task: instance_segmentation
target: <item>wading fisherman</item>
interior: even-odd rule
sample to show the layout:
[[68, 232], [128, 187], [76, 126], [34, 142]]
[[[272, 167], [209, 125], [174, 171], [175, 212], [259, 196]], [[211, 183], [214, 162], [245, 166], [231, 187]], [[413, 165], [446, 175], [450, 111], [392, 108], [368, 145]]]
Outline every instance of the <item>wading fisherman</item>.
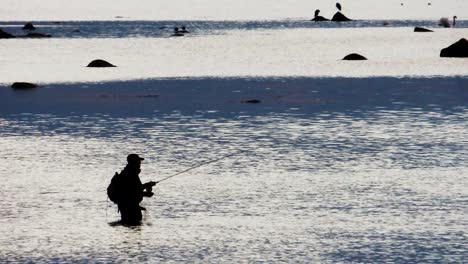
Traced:
[[142, 219], [142, 215], [141, 210], [147, 210], [138, 204], [143, 200], [143, 197], [153, 197], [152, 187], [156, 185], [156, 182], [151, 181], [144, 184], [143, 185], [139, 177], [141, 161], [145, 160], [136, 154], [129, 154], [127, 157], [127, 164], [120, 174], [116, 173], [111, 182], [107, 191], [110, 199], [118, 205], [118, 209], [121, 215], [121, 221], [123, 224], [136, 225], [140, 223]]

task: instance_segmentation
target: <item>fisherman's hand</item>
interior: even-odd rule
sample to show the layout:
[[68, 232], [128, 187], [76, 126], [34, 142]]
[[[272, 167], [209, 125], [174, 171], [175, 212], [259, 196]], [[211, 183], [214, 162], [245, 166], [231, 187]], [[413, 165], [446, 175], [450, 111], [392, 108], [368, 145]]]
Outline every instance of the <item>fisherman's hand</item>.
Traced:
[[156, 185], [156, 182], [152, 181], [145, 183], [145, 188], [150, 188]]

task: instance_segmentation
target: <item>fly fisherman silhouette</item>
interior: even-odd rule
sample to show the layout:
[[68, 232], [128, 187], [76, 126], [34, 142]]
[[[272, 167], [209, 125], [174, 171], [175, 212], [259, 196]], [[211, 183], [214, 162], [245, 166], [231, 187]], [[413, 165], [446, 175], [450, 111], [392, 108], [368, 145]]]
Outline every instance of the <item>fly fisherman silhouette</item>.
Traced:
[[141, 162], [145, 159], [136, 154], [129, 154], [127, 157], [127, 165], [120, 173], [116, 173], [112, 179], [110, 184], [107, 189], [109, 199], [118, 205], [118, 209], [121, 215], [121, 223], [128, 225], [137, 225], [141, 223], [142, 217], [141, 210], [147, 210], [138, 204], [143, 200], [143, 197], [151, 197], [155, 194], [152, 191], [152, 187], [156, 185], [156, 182], [151, 181], [144, 184], [143, 185], [139, 177]]

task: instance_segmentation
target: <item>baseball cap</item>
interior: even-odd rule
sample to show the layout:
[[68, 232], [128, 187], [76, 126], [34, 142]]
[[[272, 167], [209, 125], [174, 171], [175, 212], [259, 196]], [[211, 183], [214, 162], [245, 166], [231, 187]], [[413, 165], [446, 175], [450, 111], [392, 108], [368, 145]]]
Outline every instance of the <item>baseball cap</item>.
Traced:
[[141, 161], [145, 159], [143, 158], [142, 158], [138, 155], [136, 154], [129, 154], [127, 157], [127, 162], [130, 163], [137, 161]]

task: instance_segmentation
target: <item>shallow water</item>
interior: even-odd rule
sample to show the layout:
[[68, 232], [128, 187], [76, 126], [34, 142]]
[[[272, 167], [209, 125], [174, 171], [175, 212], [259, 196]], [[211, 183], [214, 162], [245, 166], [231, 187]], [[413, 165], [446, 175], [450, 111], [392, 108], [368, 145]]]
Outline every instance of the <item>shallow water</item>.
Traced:
[[[0, 203], [0, 262], [113, 262], [117, 261], [172, 262], [384, 262], [464, 262], [468, 256], [466, 242], [468, 173], [467, 78], [255, 78], [162, 80], [63, 85], [55, 83], [34, 91], [16, 91], [0, 86], [0, 145], [1, 198]], [[168, 180], [157, 186], [157, 196], [143, 202], [148, 209], [142, 226], [133, 229], [108, 224], [119, 219], [115, 206], [106, 201], [105, 189], [113, 173], [123, 167], [126, 153], [141, 153], [144, 157], [142, 180], [157, 180], [201, 162], [237, 151], [245, 152]], [[260, 99], [260, 104], [241, 104], [241, 100]]]
[[[422, 27], [431, 28], [437, 31], [438, 29], [445, 30], [438, 26], [439, 20], [385, 20], [389, 23], [384, 25], [382, 20], [357, 20], [344, 23], [328, 22], [314, 22], [309, 19], [301, 19], [293, 20], [289, 20], [262, 20], [240, 21], [192, 21], [188, 20], [148, 21], [34, 21], [33, 24], [41, 33], [49, 34], [56, 38], [164, 38], [170, 36], [173, 32], [174, 27], [180, 27], [184, 26], [189, 29], [191, 34], [187, 34], [186, 37], [196, 36], [223, 35], [227, 34], [231, 31], [246, 30], [252, 31], [261, 30], [295, 29], [336, 28], [343, 28], [347, 29], [352, 28], [409, 28], [409, 32], [415, 27]], [[6, 22], [0, 22], [0, 28], [14, 35], [24, 35], [25, 31], [21, 29], [27, 21], [10, 21]], [[458, 19], [456, 28], [468, 28], [468, 20], [464, 20]]]
[[[358, 20], [350, 23], [316, 23], [309, 21], [318, 7], [327, 18], [335, 12], [335, 1], [209, 1], [170, 1], [160, 0], [120, 1], [4, 0], [0, 13], [0, 28], [17, 35], [25, 34], [20, 27], [31, 20], [41, 32], [53, 35], [50, 39], [1, 39], [0, 46], [0, 263], [141, 262], [236, 263], [240, 262], [361, 263], [467, 263], [468, 175], [468, 125], [468, 60], [439, 58], [440, 50], [468, 35], [467, 0], [402, 1], [398, 0], [342, 2], [345, 14]], [[162, 182], [156, 188], [156, 195], [142, 203], [147, 209], [142, 226], [130, 228], [114, 224], [119, 218], [115, 205], [106, 200], [106, 188], [113, 174], [123, 168], [128, 153], [140, 153], [145, 159], [141, 176], [144, 181], [158, 180], [192, 166], [239, 150], [243, 152]], [[111, 69], [91, 69], [85, 67], [92, 59], [105, 59], [119, 66]], [[41, 87], [30, 90], [15, 90], [9, 87], [15, 81], [37, 82]], [[459, 16], [456, 28], [438, 28], [439, 17]], [[369, 61], [345, 62], [341, 60], [347, 53], [362, 53]], [[170, 37], [175, 26], [186, 26], [192, 32], [182, 38]], [[412, 32], [415, 25], [433, 29], [435, 33], [421, 34]], [[244, 103], [251, 99], [261, 100], [259, 104]]]
[[[278, 29], [207, 30], [203, 33], [196, 33], [187, 37], [163, 37], [87, 38], [15, 39], [2, 40], [3, 49], [0, 50], [0, 56], [3, 60], [0, 66], [0, 83], [7, 84], [18, 81], [45, 83], [84, 82], [161, 78], [202, 77], [304, 77], [355, 77], [390, 76], [394, 77], [413, 76], [468, 76], [468, 64], [464, 58], [439, 58], [440, 50], [456, 42], [468, 33], [468, 28], [441, 28], [432, 33], [414, 33], [412, 27], [398, 27], [388, 28], [378, 27], [376, 28], [300, 28]], [[114, 64], [117, 68], [86, 68], [87, 63], [95, 59], [104, 59]], [[367, 57], [368, 61], [341, 61], [343, 57], [351, 53], [359, 53]]]

